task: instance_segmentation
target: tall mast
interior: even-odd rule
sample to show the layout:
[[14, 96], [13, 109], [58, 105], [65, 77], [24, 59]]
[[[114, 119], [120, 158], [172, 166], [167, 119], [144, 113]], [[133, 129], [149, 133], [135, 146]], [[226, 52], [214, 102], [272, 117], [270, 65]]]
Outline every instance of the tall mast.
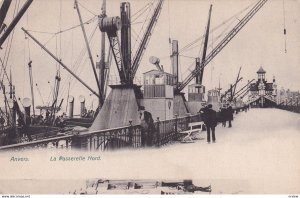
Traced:
[[30, 84], [31, 91], [32, 103], [33, 112], [33, 116], [35, 116], [35, 111], [34, 98], [33, 83], [32, 68], [32, 62], [31, 60], [28, 64], [29, 68], [29, 72]]
[[[78, 4], [77, 0], [75, 0], [75, 6], [79, 17], [80, 23], [84, 37], [84, 38], [86, 45], [89, 56], [89, 58], [91, 62], [92, 67], [95, 77], [98, 89], [98, 92], [100, 96], [101, 96], [102, 89], [101, 91], [100, 85], [96, 71], [95, 63], [94, 62], [91, 51], [87, 37], [85, 29], [83, 23], [81, 15]], [[99, 100], [102, 100], [102, 97], [99, 97]]]
[[175, 77], [175, 86], [177, 87], [175, 87], [177, 90], [179, 80], [178, 77], [178, 41], [176, 40], [172, 40], [172, 48], [171, 61], [172, 69], [172, 73]]
[[[102, 92], [101, 97], [102, 95], [102, 101], [99, 97], [99, 107], [101, 107], [102, 106], [105, 99], [105, 95], [104, 91], [105, 87], [105, 70], [106, 66], [105, 61], [105, 50], [106, 45], [105, 40], [105, 32], [102, 32], [101, 35], [101, 54], [100, 59], [99, 72], [99, 76], [100, 88]], [[99, 21], [101, 21], [101, 19], [106, 17], [106, 0], [103, 0], [102, 7], [102, 12], [99, 18]]]

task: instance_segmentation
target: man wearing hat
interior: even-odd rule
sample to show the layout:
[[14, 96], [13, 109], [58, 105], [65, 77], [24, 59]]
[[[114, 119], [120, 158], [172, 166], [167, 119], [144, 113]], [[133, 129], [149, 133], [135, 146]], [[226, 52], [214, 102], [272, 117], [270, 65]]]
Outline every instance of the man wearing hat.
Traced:
[[205, 109], [204, 107], [203, 114], [203, 120], [206, 126], [207, 134], [207, 143], [210, 143], [211, 141], [210, 136], [210, 132], [212, 132], [212, 140], [214, 144], [216, 142], [215, 133], [215, 128], [217, 124], [216, 110], [215, 112], [213, 109], [211, 104], [209, 104]]
[[144, 106], [140, 106], [139, 109], [141, 124], [141, 143], [142, 147], [148, 146], [152, 146], [153, 142], [154, 130], [154, 121], [150, 112], [146, 111]]

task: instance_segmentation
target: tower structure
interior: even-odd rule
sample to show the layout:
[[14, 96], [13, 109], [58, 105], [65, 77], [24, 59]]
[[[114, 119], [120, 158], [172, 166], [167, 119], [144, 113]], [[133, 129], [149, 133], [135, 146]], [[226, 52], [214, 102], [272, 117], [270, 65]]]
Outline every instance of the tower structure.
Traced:
[[257, 81], [254, 83], [250, 84], [250, 91], [249, 100], [251, 105], [255, 107], [271, 107], [276, 105], [277, 103], [276, 99], [277, 95], [277, 86], [275, 82], [275, 78], [273, 78], [273, 82], [267, 82], [266, 78], [265, 77], [266, 72], [261, 66], [257, 72]]

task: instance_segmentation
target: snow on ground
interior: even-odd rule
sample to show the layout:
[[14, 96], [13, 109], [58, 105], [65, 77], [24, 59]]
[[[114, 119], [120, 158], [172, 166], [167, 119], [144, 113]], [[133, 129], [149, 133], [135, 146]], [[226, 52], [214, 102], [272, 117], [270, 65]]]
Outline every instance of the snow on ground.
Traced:
[[[211, 185], [214, 194], [249, 194], [253, 193], [258, 194], [266, 193], [271, 194], [291, 194], [300, 192], [300, 115], [277, 109], [251, 109], [247, 113], [243, 112], [235, 115], [232, 128], [224, 128], [219, 124], [216, 129], [217, 144], [207, 144], [205, 139], [199, 140], [194, 143], [177, 143], [160, 148], [133, 150], [126, 150], [101, 153], [101, 161], [97, 163], [87, 162], [70, 163], [66, 162], [62, 163], [46, 162], [44, 160], [33, 157], [32, 161], [42, 162], [43, 166], [33, 170], [25, 166], [14, 175], [23, 175], [17, 178], [49, 179], [66, 179], [66, 184], [71, 179], [82, 180], [94, 178], [111, 179], [136, 179], [173, 180], [192, 179], [195, 185], [204, 186]], [[66, 193], [79, 187], [70, 183], [69, 188], [58, 187], [56, 192], [54, 186], [50, 189], [45, 189], [41, 182], [41, 187], [35, 187], [25, 192], [44, 193]], [[0, 192], [10, 187], [2, 179], [0, 187]], [[42, 156], [47, 159], [51, 156], [64, 154], [50, 152]], [[91, 155], [84, 153], [77, 153], [71, 155]], [[23, 193], [21, 184], [17, 189]], [[206, 131], [201, 135], [206, 138]], [[7, 172], [8, 168], [4, 167], [3, 171]]]

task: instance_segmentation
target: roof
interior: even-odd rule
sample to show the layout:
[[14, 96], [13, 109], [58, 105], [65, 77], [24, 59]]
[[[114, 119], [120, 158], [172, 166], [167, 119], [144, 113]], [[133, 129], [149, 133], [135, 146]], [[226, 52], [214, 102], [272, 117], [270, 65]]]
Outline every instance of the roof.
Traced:
[[262, 65], [257, 72], [258, 73], [266, 73], [266, 72], [262, 67]]
[[150, 74], [165, 74], [173, 76], [175, 75], [169, 73], [157, 70], [153, 69], [153, 70], [148, 71], [142, 74], [146, 75], [145, 74], [147, 75]]
[[[250, 91], [257, 91], [259, 90], [258, 86], [259, 86], [260, 81], [256, 81], [258, 82], [252, 83], [250, 85]], [[273, 91], [273, 83], [269, 83], [265, 81], [263, 81], [263, 83], [265, 86], [265, 90], [268, 91]]]

